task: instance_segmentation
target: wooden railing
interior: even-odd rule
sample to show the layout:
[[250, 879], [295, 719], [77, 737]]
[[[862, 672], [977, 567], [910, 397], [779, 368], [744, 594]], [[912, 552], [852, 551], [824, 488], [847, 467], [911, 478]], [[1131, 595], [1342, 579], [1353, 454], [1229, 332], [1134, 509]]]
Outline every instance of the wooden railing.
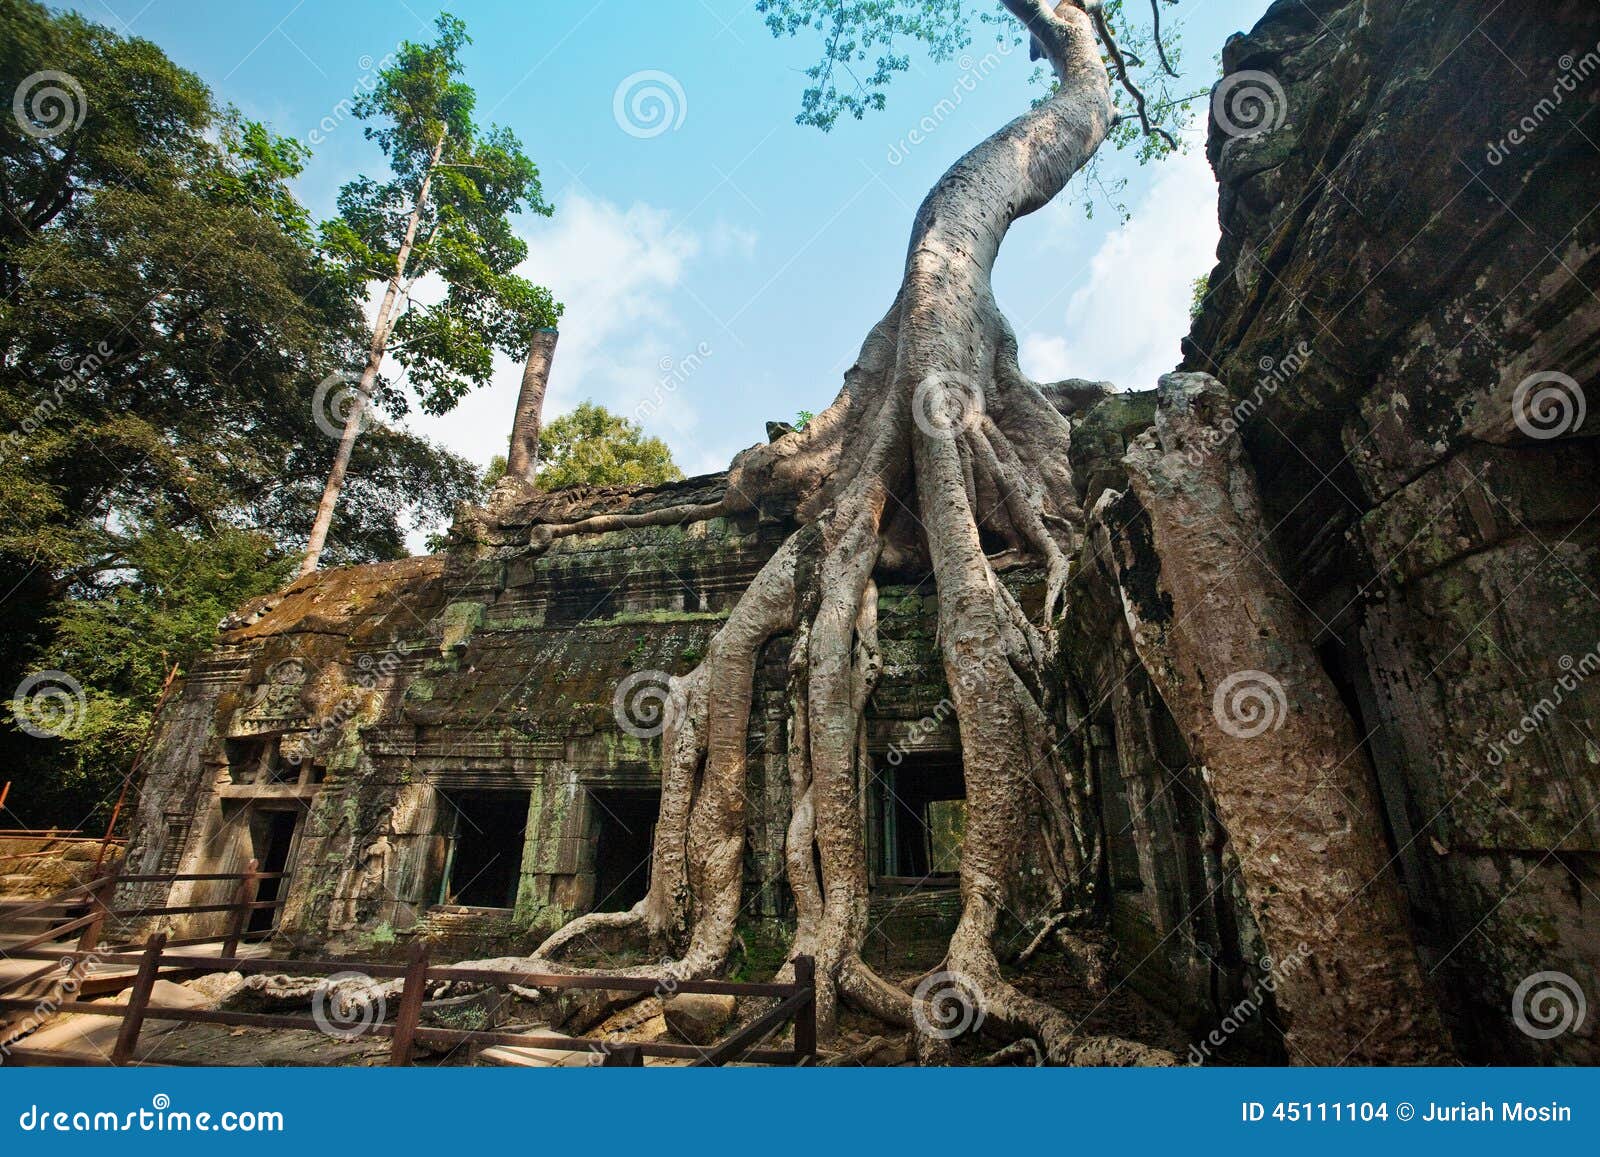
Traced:
[[[23, 959], [33, 950], [80, 932], [77, 949], [85, 953], [97, 947], [108, 919], [127, 920], [224, 912], [231, 913], [223, 940], [221, 956], [236, 956], [239, 943], [247, 933], [250, 915], [256, 911], [280, 908], [284, 899], [258, 900], [260, 884], [266, 880], [286, 878], [284, 873], [262, 873], [253, 859], [241, 873], [199, 873], [125, 874], [116, 869], [42, 900], [14, 902], [0, 901], [0, 932], [23, 918], [63, 913], [68, 919], [5, 949], [6, 956]], [[232, 898], [226, 903], [145, 906], [119, 909], [111, 906], [116, 888], [123, 883], [235, 882]], [[218, 936], [169, 941], [169, 948], [215, 942]], [[70, 913], [86, 906], [89, 911], [74, 917]]]
[[[314, 1016], [151, 1006], [149, 997], [162, 968], [302, 975], [360, 971], [373, 980], [404, 979], [393, 1023], [383, 1020], [383, 1008], [361, 1032], [391, 1041], [390, 1065], [411, 1065], [416, 1046], [526, 1047], [600, 1054], [604, 1066], [639, 1066], [646, 1056], [686, 1059], [703, 1066], [737, 1062], [777, 1065], [807, 1065], [816, 1059], [814, 962], [808, 957], [797, 958], [793, 983], [742, 983], [719, 981], [675, 981], [671, 992], [777, 999], [777, 1006], [711, 1048], [666, 1042], [617, 1043], [600, 1039], [437, 1027], [420, 1024], [428, 985], [446, 982], [657, 993], [666, 986], [653, 979], [523, 972], [430, 964], [427, 942], [414, 941], [405, 964], [197, 956], [170, 953], [166, 935], [157, 933], [139, 954], [94, 954], [99, 962], [138, 965], [127, 1004], [66, 1000], [55, 1004], [55, 1011], [122, 1018], [111, 1064], [130, 1065], [144, 1022], [149, 1019], [248, 1027], [328, 1031]], [[14, 1046], [9, 1052], [12, 1063], [99, 1063], [85, 1058], [69, 1058]], [[793, 1046], [787, 1050], [758, 1047], [791, 1020], [795, 1021]], [[77, 961], [85, 953], [30, 954], [30, 958]], [[32, 1008], [34, 1001], [0, 998], [0, 1009]]]
[[100, 837], [85, 837], [79, 829], [65, 829], [51, 828], [49, 829], [0, 829], [0, 838], [11, 839], [42, 839], [77, 840], [81, 842], [98, 842]]

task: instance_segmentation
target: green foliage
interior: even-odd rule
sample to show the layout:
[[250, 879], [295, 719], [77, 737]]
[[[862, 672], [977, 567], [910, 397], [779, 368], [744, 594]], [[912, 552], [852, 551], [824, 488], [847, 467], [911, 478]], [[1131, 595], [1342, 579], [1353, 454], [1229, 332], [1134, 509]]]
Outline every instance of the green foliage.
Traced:
[[538, 485], [548, 491], [576, 485], [628, 485], [661, 483], [681, 479], [684, 475], [672, 461], [669, 447], [659, 438], [647, 436], [638, 424], [591, 402], [585, 401], [574, 410], [548, 423], [541, 432]]
[[53, 655], [81, 680], [130, 694], [161, 681], [174, 662], [185, 669], [212, 643], [220, 620], [247, 600], [280, 587], [292, 572], [292, 558], [279, 551], [270, 537], [259, 532], [226, 527], [201, 535], [188, 534], [158, 520], [129, 528], [124, 563], [98, 587], [64, 604], [54, 617], [57, 644]]
[[797, 412], [793, 425], [796, 430], [804, 430], [815, 417], [813, 412], [806, 410], [801, 410]]
[[174, 664], [185, 670], [214, 642], [219, 619], [245, 601], [279, 587], [292, 574], [292, 557], [279, 551], [266, 534], [229, 528], [205, 535], [185, 534], [158, 521], [128, 529], [125, 564], [77, 597], [63, 601], [52, 619], [54, 638], [48, 661], [84, 685], [86, 709], [62, 738], [33, 741], [60, 749], [34, 756], [52, 767], [52, 778], [31, 784], [29, 805], [43, 807], [76, 823], [82, 813], [114, 797], [149, 727], [153, 696]]
[[1189, 314], [1192, 320], [1197, 319], [1202, 311], [1210, 291], [1209, 282], [1209, 274], [1202, 274], [1193, 281]]
[[[313, 402], [319, 381], [363, 356], [362, 281], [318, 252], [311, 220], [289, 188], [306, 157], [302, 146], [215, 104], [200, 79], [172, 64], [156, 46], [22, 0], [0, 0], [0, 87], [10, 94], [41, 71], [68, 72], [83, 96], [64, 117], [26, 123], [0, 118], [0, 510], [0, 700], [30, 668], [64, 669], [84, 685], [90, 709], [74, 742], [33, 739], [0, 722], [0, 754], [18, 783], [9, 806], [40, 822], [76, 823], [99, 799], [88, 790], [113, 763], [124, 769], [164, 673], [162, 651], [176, 661], [204, 648], [225, 608], [285, 577], [279, 560], [304, 542], [334, 444], [315, 424]], [[477, 491], [473, 466], [408, 433], [379, 425], [358, 444], [337, 532], [336, 562], [402, 556], [408, 526], [436, 520]]]
[[[881, 111], [887, 104], [887, 89], [894, 76], [911, 67], [907, 43], [921, 47], [935, 63], [944, 63], [972, 42], [963, 0], [758, 0], [757, 7], [774, 37], [795, 36], [804, 31], [814, 31], [823, 41], [823, 58], [805, 71], [811, 83], [805, 90], [796, 123], [829, 131], [842, 113], [861, 120], [868, 110]], [[848, 78], [841, 87], [838, 73]]]
[[[338, 198], [338, 217], [323, 227], [323, 245], [348, 276], [360, 281], [388, 280], [394, 273], [410, 215], [425, 178], [430, 191], [405, 270], [407, 295], [386, 350], [406, 369], [408, 384], [425, 413], [447, 413], [468, 390], [489, 380], [495, 348], [517, 358], [524, 356], [536, 330], [554, 326], [562, 311], [549, 292], [513, 272], [527, 256], [527, 246], [514, 232], [513, 215], [524, 212], [548, 216], [553, 209], [544, 199], [538, 171], [510, 130], [495, 126], [480, 130], [473, 120], [476, 95], [463, 80], [459, 51], [470, 42], [461, 20], [445, 14], [436, 19], [437, 37], [432, 43], [402, 42], [394, 63], [381, 71], [374, 87], [355, 102], [354, 114], [370, 122], [364, 130], [389, 159], [391, 173], [386, 181], [363, 176], [343, 186]], [[375, 394], [388, 413], [399, 417], [410, 409], [411, 397], [393, 383], [379, 382]], [[447, 293], [442, 301], [426, 306], [409, 297], [416, 280], [431, 274], [443, 280]]]
[[[973, 42], [976, 25], [990, 25], [1000, 43], [1019, 47], [1029, 40], [1023, 27], [999, 5], [957, 0], [757, 0], [757, 7], [774, 37], [795, 37], [807, 32], [820, 40], [820, 60], [805, 70], [809, 81], [795, 122], [829, 131], [843, 114], [857, 119], [886, 107], [888, 90], [895, 76], [909, 69], [912, 51], [923, 51], [934, 64], [946, 64]], [[1206, 93], [1178, 94], [1173, 88], [1182, 53], [1175, 20], [1163, 24], [1158, 46], [1150, 3], [1140, 0], [1132, 17], [1124, 0], [1106, 0], [1102, 12], [1128, 66], [1129, 80], [1143, 93], [1151, 132], [1144, 131], [1131, 94], [1116, 81], [1111, 53], [1103, 47], [1101, 53], [1113, 75], [1113, 99], [1122, 118], [1107, 137], [1116, 150], [1132, 149], [1138, 164], [1160, 159], [1174, 149], [1162, 132], [1174, 134], [1188, 121], [1193, 102]], [[1091, 194], [1083, 198], [1086, 213], [1092, 217], [1096, 198], [1107, 202], [1126, 220], [1128, 213], [1120, 198], [1127, 181], [1103, 176], [1098, 156], [1088, 163], [1080, 179]], [[1057, 85], [1052, 71], [1041, 65], [1032, 76], [1049, 93]]]
[[503, 454], [497, 454], [492, 457], [484, 473], [482, 480], [482, 488], [485, 495], [492, 491], [505, 475], [507, 468], [507, 456]]

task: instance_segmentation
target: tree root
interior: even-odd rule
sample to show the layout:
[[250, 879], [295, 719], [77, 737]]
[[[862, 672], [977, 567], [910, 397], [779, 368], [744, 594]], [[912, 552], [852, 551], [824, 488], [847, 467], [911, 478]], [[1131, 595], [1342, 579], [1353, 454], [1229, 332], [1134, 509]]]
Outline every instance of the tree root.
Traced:
[[[1172, 1055], [1130, 1041], [1079, 1035], [1064, 1014], [1020, 992], [1002, 977], [992, 940], [1018, 878], [1048, 875], [1058, 911], [1088, 910], [1101, 868], [1097, 829], [1086, 769], [1063, 758], [1053, 722], [1055, 628], [1083, 521], [1068, 468], [1070, 427], [1018, 368], [1016, 338], [992, 298], [989, 275], [1010, 223], [1048, 203], [1098, 147], [1113, 122], [1110, 86], [1089, 19], [1077, 4], [1005, 1], [1043, 47], [1061, 83], [1054, 95], [977, 146], [943, 175], [918, 212], [899, 295], [866, 340], [838, 398], [804, 430], [739, 455], [722, 501], [630, 514], [607, 514], [534, 529], [534, 550], [569, 535], [678, 523], [749, 510], [766, 499], [795, 510], [801, 527], [761, 569], [694, 671], [673, 683], [662, 755], [662, 799], [648, 896], [628, 913], [582, 916], [546, 940], [521, 970], [556, 971], [560, 957], [598, 934], [634, 936], [666, 956], [659, 964], [586, 973], [677, 980], [716, 975], [729, 960], [741, 895], [745, 765], [753, 676], [759, 650], [775, 635], [790, 635], [788, 766], [791, 801], [784, 860], [797, 923], [790, 954], [816, 958], [818, 1026], [825, 1040], [835, 1037], [841, 1000], [887, 1023], [912, 1029], [919, 1061], [944, 1063], [959, 1032], [973, 1030], [1032, 1040], [1050, 1063], [1171, 1064]], [[959, 724], [968, 813], [960, 872], [963, 909], [944, 971], [907, 992], [879, 976], [861, 957], [868, 930], [868, 881], [863, 798], [872, 771], [863, 718], [880, 672], [875, 571], [931, 570], [939, 599], [939, 651]], [[1029, 558], [1045, 575], [1044, 608], [1031, 617], [998, 578], [990, 554]], [[955, 1007], [929, 983], [952, 976], [969, 1004]], [[1042, 816], [1047, 838], [1029, 840], [1034, 815]]]

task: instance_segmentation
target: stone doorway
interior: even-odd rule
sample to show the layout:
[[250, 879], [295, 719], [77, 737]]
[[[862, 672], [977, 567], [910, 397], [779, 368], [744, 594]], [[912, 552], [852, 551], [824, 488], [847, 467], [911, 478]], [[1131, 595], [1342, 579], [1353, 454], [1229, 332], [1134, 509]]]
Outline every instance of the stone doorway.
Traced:
[[[261, 902], [282, 900], [288, 893], [301, 813], [298, 808], [265, 808], [257, 806], [250, 809], [249, 826], [252, 855], [258, 865], [258, 870], [271, 876], [260, 881], [256, 899]], [[276, 928], [281, 911], [281, 907], [254, 909], [250, 914], [246, 929], [249, 933], [270, 933]]]
[[520, 879], [530, 793], [514, 791], [450, 791], [441, 793], [446, 841], [445, 860], [438, 901], [445, 905], [506, 909], [514, 908]]
[[873, 781], [873, 838], [871, 852], [877, 883], [900, 887], [956, 887], [959, 883], [960, 856], [965, 827], [965, 788], [959, 756], [943, 753], [904, 755], [897, 764], [882, 760]]
[[649, 885], [654, 832], [660, 809], [660, 793], [657, 788], [593, 789], [591, 812], [596, 822], [594, 911], [626, 911], [646, 895]]

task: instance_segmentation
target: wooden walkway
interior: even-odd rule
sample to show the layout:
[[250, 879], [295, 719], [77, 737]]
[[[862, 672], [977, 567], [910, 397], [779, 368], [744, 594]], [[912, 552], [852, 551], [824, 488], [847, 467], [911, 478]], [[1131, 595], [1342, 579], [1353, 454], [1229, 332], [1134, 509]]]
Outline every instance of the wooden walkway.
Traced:
[[[108, 961], [79, 966], [80, 994], [92, 997], [117, 993], [131, 985], [138, 971], [137, 964]], [[40, 962], [36, 959], [17, 959], [5, 955], [6, 939], [19, 943], [18, 937], [0, 939], [0, 990], [7, 990], [12, 982], [48, 968], [40, 984], [61, 978], [64, 971], [59, 963]], [[225, 942], [218, 939], [184, 948], [187, 956], [221, 958]], [[185, 979], [202, 974], [205, 970], [192, 967], [169, 966], [161, 969], [160, 978], [170, 980]], [[267, 944], [242, 944], [237, 951], [240, 958], [257, 959], [267, 957], [269, 950]], [[69, 952], [76, 946], [70, 942], [61, 944], [62, 953]]]

